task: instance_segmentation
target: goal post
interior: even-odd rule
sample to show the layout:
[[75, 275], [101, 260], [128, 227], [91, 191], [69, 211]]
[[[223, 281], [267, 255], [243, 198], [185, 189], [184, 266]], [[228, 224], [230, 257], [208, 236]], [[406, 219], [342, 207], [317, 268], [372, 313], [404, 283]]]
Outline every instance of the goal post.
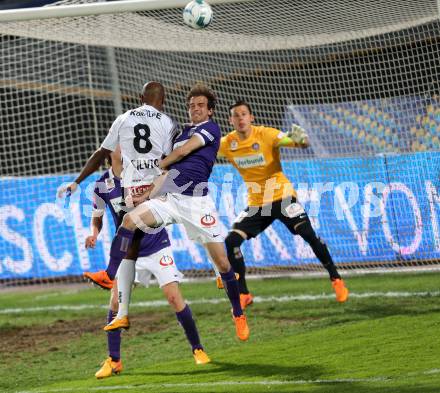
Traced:
[[[183, 124], [187, 119], [185, 95], [197, 81], [212, 86], [220, 101], [214, 116], [224, 133], [230, 130], [227, 107], [239, 98], [251, 103], [257, 122], [287, 131], [293, 122], [302, 125], [310, 135], [310, 149], [282, 149], [283, 169], [295, 186], [317, 232], [326, 241], [337, 266], [354, 272], [378, 268], [407, 268], [436, 267], [440, 256], [440, 88], [440, 43], [438, 2], [422, 0], [296, 2], [287, 0], [267, 1], [209, 1], [215, 13], [211, 27], [195, 31], [182, 22], [182, 9], [186, 1], [134, 1], [104, 2], [65, 0], [39, 10], [15, 11], [25, 19], [34, 12], [31, 20], [11, 20], [11, 14], [0, 13], [0, 95], [1, 99], [0, 134], [0, 283], [11, 284], [29, 281], [77, 280], [83, 271], [104, 268], [113, 231], [107, 220], [95, 251], [83, 248], [90, 221], [91, 189], [96, 176], [87, 181], [68, 206], [55, 198], [56, 189], [64, 182], [70, 182], [103, 138], [117, 114], [137, 105], [140, 87], [148, 80], [159, 80], [167, 87], [166, 111]], [[242, 246], [248, 267], [258, 274], [279, 274], [323, 271], [303, 239], [293, 236], [278, 222], [261, 235]], [[225, 233], [245, 205], [245, 188], [235, 169], [220, 160], [214, 168], [211, 187]], [[180, 226], [170, 229], [177, 265], [190, 276], [200, 277], [212, 271], [203, 249], [191, 243]], [[136, 4], [146, 8], [128, 9]], [[87, 15], [79, 14], [89, 6]]]
[[[97, 15], [126, 13], [142, 11], [161, 10], [172, 8], [184, 7], [188, 2], [188, 0], [122, 0], [118, 1], [106, 2], [102, 1], [85, 3], [73, 3], [64, 5], [60, 5], [7, 10], [0, 11], [0, 22], [11, 22], [48, 19], [55, 18], [77, 17]], [[237, 0], [212, 0], [209, 4], [224, 4], [237, 2]]]

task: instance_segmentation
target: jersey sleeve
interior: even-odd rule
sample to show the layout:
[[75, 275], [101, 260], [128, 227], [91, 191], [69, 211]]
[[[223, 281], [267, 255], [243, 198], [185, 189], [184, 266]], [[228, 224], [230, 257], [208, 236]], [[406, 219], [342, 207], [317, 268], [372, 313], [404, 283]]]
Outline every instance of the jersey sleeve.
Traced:
[[101, 196], [100, 191], [100, 182], [96, 182], [93, 194], [93, 204], [92, 217], [101, 217], [104, 215], [106, 207], [106, 203], [105, 202]]
[[220, 131], [218, 125], [214, 123], [207, 123], [207, 124], [196, 129], [196, 130], [193, 135], [196, 135], [203, 140], [204, 144], [204, 145], [208, 145], [212, 143], [218, 138], [220, 138]]
[[278, 145], [279, 143], [286, 135], [285, 133], [277, 129], [268, 127], [264, 129], [263, 133], [264, 137], [264, 140], [269, 146], [274, 147]]
[[219, 150], [217, 154], [218, 154], [218, 156], [226, 157], [227, 151], [228, 142], [227, 141], [227, 136], [225, 136], [221, 138]]
[[121, 125], [122, 121], [122, 115], [119, 115], [113, 123], [106, 137], [103, 142], [102, 141], [101, 147], [111, 151], [115, 151], [119, 143], [119, 129]]

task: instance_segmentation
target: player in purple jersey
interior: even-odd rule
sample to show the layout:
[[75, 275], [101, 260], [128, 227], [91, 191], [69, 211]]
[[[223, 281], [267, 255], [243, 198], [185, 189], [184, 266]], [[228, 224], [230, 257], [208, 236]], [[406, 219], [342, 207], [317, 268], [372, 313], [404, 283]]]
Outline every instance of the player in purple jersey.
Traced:
[[[226, 255], [223, 237], [220, 233], [217, 214], [214, 203], [208, 194], [207, 184], [219, 147], [221, 133], [218, 125], [211, 119], [216, 103], [215, 95], [205, 86], [196, 86], [190, 91], [187, 100], [191, 125], [185, 127], [175, 140], [173, 151], [159, 164], [163, 168], [171, 168], [168, 173], [155, 180], [154, 189], [162, 189], [154, 193], [159, 197], [146, 201], [146, 195], [132, 198], [136, 208], [126, 214], [112, 243], [110, 255], [110, 263], [119, 263], [125, 256], [127, 245], [132, 243], [135, 232], [138, 227], [145, 231], [175, 223], [183, 224], [190, 238], [204, 245], [219, 271], [232, 306], [233, 315], [238, 338], [243, 341], [249, 339], [249, 330], [245, 316], [240, 305], [238, 282]], [[115, 320], [113, 325], [118, 326], [119, 321]]]
[[[189, 306], [185, 302], [180, 291], [178, 284], [182, 276], [175, 266], [170, 248], [170, 242], [166, 230], [164, 229], [153, 235], [144, 234], [139, 244], [136, 262], [136, 281], [148, 287], [151, 274], [155, 275], [169, 303], [174, 310], [177, 318], [184, 330], [192, 349], [196, 364], [203, 364], [211, 362], [200, 342], [198, 331]], [[120, 151], [116, 150], [111, 156], [112, 167], [101, 176], [95, 184], [93, 210], [91, 225], [91, 235], [86, 238], [86, 248], [94, 248], [103, 224], [103, 214], [108, 206], [115, 224], [119, 222], [120, 204], [122, 200]], [[131, 289], [135, 277], [134, 262], [129, 255], [122, 261], [117, 277], [126, 270], [131, 277], [128, 281], [128, 295], [118, 291], [118, 280], [115, 280], [111, 293], [107, 322], [110, 323], [117, 316], [118, 310], [125, 309], [127, 313]], [[107, 332], [107, 338], [109, 357], [103, 362], [102, 367], [94, 374], [98, 378], [105, 378], [122, 371], [122, 363], [120, 354], [121, 332], [118, 328], [117, 330]], [[120, 301], [118, 306], [118, 297]], [[120, 284], [124, 285], [121, 280]]]

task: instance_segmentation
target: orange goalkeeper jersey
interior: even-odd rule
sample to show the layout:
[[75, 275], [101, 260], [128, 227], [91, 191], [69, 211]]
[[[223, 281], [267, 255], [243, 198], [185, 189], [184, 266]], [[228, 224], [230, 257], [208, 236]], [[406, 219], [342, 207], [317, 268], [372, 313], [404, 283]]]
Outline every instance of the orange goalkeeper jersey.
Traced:
[[277, 129], [261, 126], [252, 126], [252, 131], [248, 138], [244, 140], [239, 140], [238, 133], [234, 130], [222, 138], [219, 151], [219, 155], [224, 156], [239, 172], [246, 184], [248, 195], [248, 202], [249, 206], [259, 206], [279, 200], [289, 196], [296, 196], [296, 193], [291, 183], [286, 177], [282, 171], [279, 148], [277, 146], [279, 142], [286, 134]]

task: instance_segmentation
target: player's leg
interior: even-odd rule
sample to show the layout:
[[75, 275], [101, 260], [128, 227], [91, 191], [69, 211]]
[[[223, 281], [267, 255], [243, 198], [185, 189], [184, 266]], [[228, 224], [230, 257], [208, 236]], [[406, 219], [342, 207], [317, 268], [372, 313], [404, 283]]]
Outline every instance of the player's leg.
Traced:
[[149, 201], [148, 201], [138, 206], [130, 212], [125, 214], [113, 240], [111, 244], [109, 265], [116, 267], [117, 268], [107, 272], [109, 276], [113, 280], [122, 259], [126, 256], [135, 236], [136, 229], [146, 232], [150, 230], [154, 230], [158, 225], [155, 217], [148, 207]]
[[155, 276], [168, 302], [171, 306], [176, 314], [176, 318], [184, 330], [186, 336], [191, 347], [196, 364], [202, 364], [211, 362], [208, 356], [204, 351], [200, 339], [196, 324], [192, 316], [191, 308], [185, 302], [178, 284], [181, 280], [183, 276], [178, 270], [175, 264], [172, 252], [170, 247], [166, 247], [147, 257], [139, 257], [136, 263], [136, 269], [139, 278], [144, 276], [142, 272], [150, 272]]
[[177, 282], [172, 282], [161, 286], [164, 294], [175, 313], [177, 319], [184, 331], [188, 341], [191, 346], [192, 351], [196, 364], [205, 364], [210, 362], [210, 359], [206, 353], [201, 343], [195, 320], [193, 318], [191, 309], [189, 305], [185, 303], [181, 292]]
[[[85, 272], [84, 277], [90, 281], [104, 289], [111, 289], [113, 285], [113, 281], [119, 268], [120, 263], [119, 259], [111, 258], [106, 270], [102, 270], [97, 272]], [[142, 237], [143, 233], [141, 230], [136, 230], [133, 237], [133, 241], [134, 245], [132, 244], [128, 246], [126, 254], [129, 259], [136, 259], [136, 257], [131, 257], [128, 255], [135, 255], [137, 251], [137, 246], [141, 237]], [[117, 227], [119, 228], [122, 222], [126, 212], [122, 211], [119, 216], [119, 221]]]
[[120, 328], [128, 329], [130, 325], [128, 317], [128, 310], [131, 297], [131, 293], [135, 276], [135, 262], [137, 258], [141, 240], [144, 234], [141, 230], [136, 230], [134, 238], [125, 258], [121, 263], [117, 271], [118, 284], [118, 302], [119, 302], [117, 315], [111, 322], [107, 324], [104, 330], [108, 331]]
[[218, 220], [218, 215], [213, 201], [208, 195], [193, 197], [172, 194], [174, 205], [172, 213], [176, 222], [183, 224], [190, 239], [205, 246], [212, 261], [216, 266], [224, 284], [225, 290], [232, 306], [233, 315], [237, 336], [242, 340], [247, 340], [249, 336], [249, 329], [240, 304], [240, 299], [237, 279], [233, 270], [228, 260], [225, 250], [223, 237], [220, 233], [220, 228]]
[[[272, 215], [262, 215], [262, 209], [257, 207], [253, 208], [247, 208], [239, 214], [234, 223], [232, 229], [228, 234], [225, 240], [228, 258], [235, 272], [239, 274], [238, 283], [239, 281], [240, 300], [242, 308], [244, 309], [253, 302], [253, 297], [249, 292], [246, 280], [246, 268], [244, 258], [240, 248], [242, 243], [246, 240], [255, 237], [269, 226], [273, 221]], [[263, 212], [269, 212], [267, 208]]]
[[219, 242], [206, 242], [204, 245], [208, 251], [213, 262], [214, 262], [218, 269], [223, 282], [226, 293], [232, 305], [232, 312], [236, 329], [236, 333], [239, 339], [243, 341], [248, 339], [250, 333], [246, 318], [240, 303], [240, 295], [238, 283], [235, 273], [229, 262], [224, 248], [224, 244]]
[[320, 238], [316, 234], [311, 224], [309, 217], [300, 204], [294, 199], [290, 203], [286, 204], [285, 202], [280, 205], [280, 209], [278, 217], [286, 226], [292, 234], [301, 236], [310, 246], [317, 257], [328, 272], [331, 281], [336, 294], [336, 298], [338, 302], [345, 302], [348, 298], [348, 294], [349, 292], [339, 274], [330, 254], [326, 243]]
[[117, 273], [118, 291], [117, 290], [118, 311], [116, 317], [105, 326], [104, 330], [109, 332], [121, 329], [129, 329], [130, 325], [128, 314], [130, 299], [135, 276], [135, 260], [126, 258], [122, 260]]
[[[108, 357], [102, 364], [102, 367], [94, 375], [99, 379], [109, 377], [115, 373], [116, 374], [120, 373], [123, 369], [122, 362], [120, 356], [121, 334], [120, 329], [115, 331], [107, 333]], [[110, 302], [107, 319], [107, 323], [109, 323], [113, 320], [117, 313], [118, 309], [118, 300], [117, 291], [118, 293], [117, 281], [115, 281], [111, 293]]]

